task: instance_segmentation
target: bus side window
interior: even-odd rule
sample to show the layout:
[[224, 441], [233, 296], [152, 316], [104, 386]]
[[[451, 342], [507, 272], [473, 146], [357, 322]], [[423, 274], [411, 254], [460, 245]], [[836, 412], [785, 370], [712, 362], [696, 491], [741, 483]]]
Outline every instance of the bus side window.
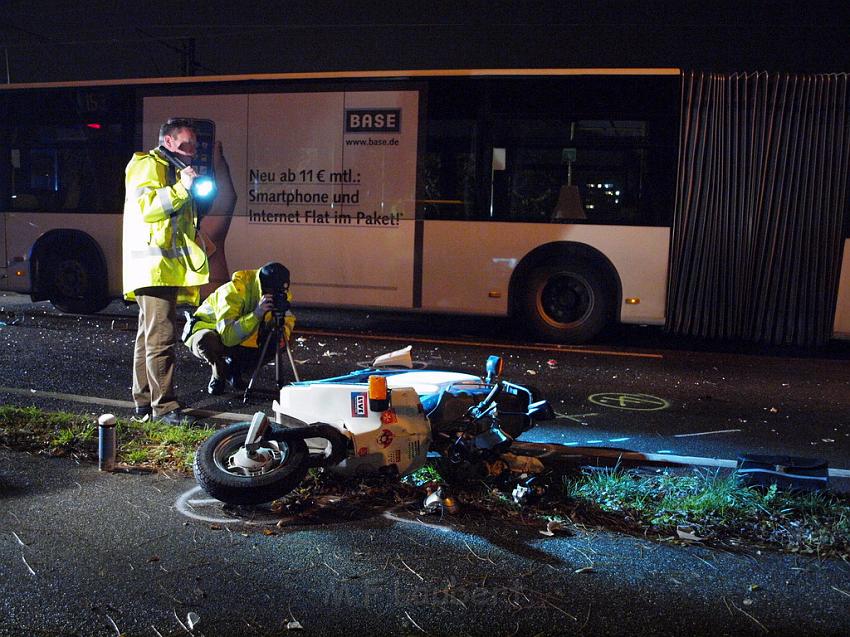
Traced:
[[476, 122], [469, 120], [430, 120], [426, 152], [422, 155], [420, 167], [421, 183], [421, 191], [418, 203], [421, 216], [428, 219], [464, 219], [474, 217], [475, 213], [476, 173], [476, 147], [477, 129]]
[[112, 147], [96, 148], [91, 145], [79, 145], [54, 148], [24, 148], [12, 149], [11, 209], [37, 212], [41, 211], [102, 212], [119, 212], [122, 206], [123, 194], [123, 166], [127, 157]]
[[55, 149], [45, 148], [13, 148], [12, 153], [11, 208], [15, 210], [34, 211], [50, 210], [55, 208], [58, 200], [57, 192], [58, 188], [58, 158]]
[[580, 192], [578, 186], [567, 184], [561, 186], [559, 193], [559, 197], [552, 215], [552, 220], [582, 220], [587, 219], [583, 206]]
[[58, 159], [56, 149], [31, 149], [29, 153], [30, 157], [30, 173], [29, 178], [30, 186], [30, 190], [37, 191], [58, 191]]
[[600, 120], [570, 122], [563, 120], [540, 119], [502, 121], [499, 132], [507, 147], [506, 171], [501, 175], [493, 173], [493, 216], [498, 219], [529, 221], [564, 221], [587, 220], [592, 223], [615, 224], [643, 223], [642, 199], [647, 170], [645, 122]]

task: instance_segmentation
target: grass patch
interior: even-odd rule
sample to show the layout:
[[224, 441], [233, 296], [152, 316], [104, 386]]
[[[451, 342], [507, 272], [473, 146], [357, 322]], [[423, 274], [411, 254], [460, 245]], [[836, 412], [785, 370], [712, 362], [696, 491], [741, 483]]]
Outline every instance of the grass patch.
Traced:
[[443, 483], [445, 480], [435, 465], [429, 463], [421, 467], [415, 471], [401, 478], [401, 481], [412, 486], [417, 488], [422, 487], [430, 483]]
[[[686, 472], [610, 469], [589, 469], [564, 477], [551, 474], [540, 477], [540, 482], [549, 486], [539, 500], [520, 507], [510, 497], [517, 480], [505, 474], [495, 479], [481, 472], [481, 466], [433, 462], [401, 480], [360, 481], [352, 492], [351, 480], [342, 480], [314, 471], [287, 500], [287, 509], [293, 514], [319, 494], [336, 492], [347, 497], [371, 498], [377, 504], [425, 497], [423, 487], [431, 483], [446, 484], [462, 506], [471, 505], [480, 511], [515, 519], [558, 520], [678, 541], [677, 530], [684, 528], [711, 543], [722, 545], [755, 544], [781, 550], [824, 556], [837, 556], [850, 561], [850, 497], [829, 492], [791, 493], [777, 490], [749, 488], [738, 483], [733, 475], [703, 470]], [[58, 456], [72, 456], [94, 462], [97, 458], [97, 426], [92, 415], [45, 412], [33, 407], [0, 406], [0, 445], [19, 450]], [[211, 429], [117, 420], [118, 463], [190, 473], [197, 446], [212, 433]]]
[[[98, 441], [97, 426], [93, 416], [61, 412], [46, 412], [33, 407], [20, 407], [1, 405], [0, 410], [0, 444], [18, 450], [42, 453], [54, 456], [71, 456], [96, 461]], [[196, 447], [212, 433], [213, 429], [176, 426], [155, 422], [137, 423], [128, 419], [119, 418], [116, 427], [116, 435], [118, 443], [117, 462], [126, 465], [191, 472]]]
[[613, 469], [585, 470], [581, 475], [564, 479], [564, 496], [570, 501], [621, 515], [639, 528], [662, 535], [677, 535], [677, 529], [687, 528], [695, 535], [707, 540], [733, 544], [744, 541], [769, 545], [793, 552], [850, 557], [850, 499], [843, 495], [829, 492], [804, 493], [780, 491], [774, 486], [766, 489], [745, 486], [739, 483], [734, 474], [722, 474], [718, 471], [697, 470], [683, 475], [667, 471], [652, 473], [642, 470]]

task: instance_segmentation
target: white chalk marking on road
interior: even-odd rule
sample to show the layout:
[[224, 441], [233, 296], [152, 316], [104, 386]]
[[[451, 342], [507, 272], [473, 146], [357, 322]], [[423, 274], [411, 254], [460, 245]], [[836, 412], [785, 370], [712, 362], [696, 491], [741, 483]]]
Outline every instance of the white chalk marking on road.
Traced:
[[217, 506], [225, 504], [215, 498], [207, 497], [192, 497], [200, 493], [203, 494], [203, 490], [200, 486], [196, 486], [181, 494], [177, 499], [174, 506], [178, 512], [187, 517], [198, 521], [219, 524], [235, 524], [259, 526], [269, 526], [276, 522], [272, 520], [264, 521], [256, 521], [239, 518], [227, 517], [214, 517], [196, 512], [195, 506], [207, 507], [208, 506]]
[[[0, 393], [5, 393], [17, 395], [42, 397], [81, 403], [133, 409], [135, 404], [131, 401], [111, 399], [101, 397], [87, 396], [31, 389], [0, 387]], [[243, 421], [250, 421], [253, 414], [246, 414], [231, 412], [219, 412], [201, 409], [183, 408], [184, 413], [202, 418], [212, 418], [224, 420]]]
[[716, 430], [696, 433], [680, 434], [676, 434], [672, 436], [678, 438], [683, 437], [690, 437], [710, 435], [717, 434], [739, 432], [743, 430], [739, 429], [725, 429], [723, 430]]
[[[195, 520], [205, 522], [226, 524], [241, 523], [241, 520], [231, 518], [213, 517], [201, 514], [194, 511], [192, 505], [193, 502], [197, 504], [205, 503], [208, 499], [192, 500], [192, 496], [202, 491], [201, 486], [196, 486], [180, 495], [175, 502], [175, 507], [178, 512], [185, 516]], [[209, 499], [217, 502], [217, 500]]]
[[[257, 522], [237, 518], [223, 517], [214, 517], [197, 512], [193, 505], [207, 506], [223, 504], [216, 499], [208, 497], [193, 497], [203, 492], [201, 486], [196, 486], [180, 495], [175, 502], [175, 507], [177, 511], [186, 517], [202, 522], [220, 524], [268, 525], [273, 522]], [[451, 527], [425, 522], [418, 519], [408, 519], [395, 515], [391, 510], [383, 512], [382, 516], [392, 521], [418, 525], [442, 531], [452, 531]]]
[[452, 531], [453, 529], [447, 526], [424, 522], [419, 519], [409, 519], [400, 517], [389, 511], [385, 511], [381, 516], [392, 521], [393, 521], [417, 525], [418, 526], [423, 526], [437, 530], [444, 531]]

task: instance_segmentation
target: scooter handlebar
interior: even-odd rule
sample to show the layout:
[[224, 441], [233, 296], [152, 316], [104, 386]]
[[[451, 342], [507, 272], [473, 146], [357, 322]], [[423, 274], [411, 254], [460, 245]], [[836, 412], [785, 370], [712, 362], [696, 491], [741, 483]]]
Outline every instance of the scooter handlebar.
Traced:
[[495, 401], [501, 391], [502, 387], [501, 381], [497, 381], [484, 399], [479, 403], [470, 408], [469, 415], [475, 419], [479, 419], [489, 413], [491, 406]]

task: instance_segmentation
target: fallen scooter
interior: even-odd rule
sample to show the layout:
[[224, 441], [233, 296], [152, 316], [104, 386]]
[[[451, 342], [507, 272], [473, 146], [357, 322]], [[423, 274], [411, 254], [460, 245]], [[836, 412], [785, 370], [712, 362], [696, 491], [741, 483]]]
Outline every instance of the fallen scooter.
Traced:
[[533, 426], [535, 421], [551, 419], [555, 416], [547, 401], [538, 399], [531, 389], [501, 379], [502, 361], [498, 356], [488, 357], [485, 377], [449, 371], [412, 370], [409, 347], [377, 358], [371, 367], [333, 378], [298, 382], [280, 388], [279, 400], [273, 402], [274, 422], [258, 411], [250, 422], [234, 424], [213, 434], [197, 450], [193, 471], [201, 487], [211, 496], [228, 504], [253, 505], [278, 499], [297, 487], [311, 467], [321, 467], [344, 476], [382, 474], [403, 476], [423, 466], [430, 451], [454, 461], [481, 461], [497, 459], [519, 435]]

